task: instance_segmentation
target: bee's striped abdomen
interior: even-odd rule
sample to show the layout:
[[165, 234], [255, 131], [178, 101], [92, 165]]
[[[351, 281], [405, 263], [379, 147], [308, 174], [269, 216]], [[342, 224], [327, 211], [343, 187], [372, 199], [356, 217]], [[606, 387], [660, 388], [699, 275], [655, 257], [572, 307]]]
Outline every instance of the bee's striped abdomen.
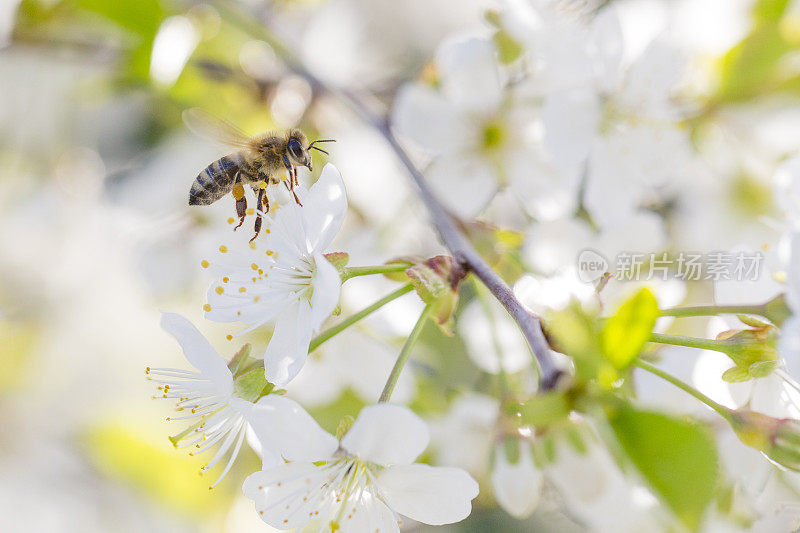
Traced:
[[232, 190], [237, 174], [243, 162], [243, 157], [239, 154], [232, 154], [223, 157], [207, 166], [204, 170], [200, 172], [192, 184], [189, 195], [189, 205], [210, 205]]

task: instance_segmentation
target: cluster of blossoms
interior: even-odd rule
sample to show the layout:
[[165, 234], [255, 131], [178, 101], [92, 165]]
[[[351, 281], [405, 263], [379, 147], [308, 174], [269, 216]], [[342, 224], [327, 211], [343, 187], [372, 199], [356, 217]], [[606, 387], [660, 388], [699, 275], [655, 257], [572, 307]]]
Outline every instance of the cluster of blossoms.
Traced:
[[478, 484], [462, 469], [414, 464], [415, 459], [428, 447], [429, 437], [426, 423], [406, 407], [384, 402], [364, 408], [354, 421], [345, 419], [337, 437], [326, 432], [297, 402], [285, 396], [285, 389], [305, 364], [311, 340], [338, 305], [342, 274], [323, 254], [341, 226], [347, 207], [344, 183], [337, 169], [328, 164], [313, 187], [297, 191], [303, 205], [287, 204], [267, 217], [266, 238], [220, 246], [218, 259], [201, 263], [218, 277], [211, 285], [205, 307], [208, 320], [245, 323], [247, 332], [270, 322], [275, 327], [263, 358], [251, 359], [247, 345], [227, 363], [190, 321], [175, 313], [163, 313], [161, 327], [177, 340], [194, 371], [166, 368], [147, 368], [148, 377], [157, 383], [161, 398], [176, 399], [179, 415], [168, 419], [192, 421], [187, 428], [170, 439], [176, 447], [191, 447], [193, 455], [219, 445], [213, 458], [201, 469], [205, 473], [227, 456], [227, 461], [213, 488], [228, 474], [246, 439], [262, 458], [263, 469], [246, 478], [243, 494], [254, 501], [261, 520], [278, 529], [293, 529], [313, 521], [332, 531], [399, 531], [400, 515], [432, 525], [458, 522], [470, 514], [472, 501], [478, 494]]
[[[556, 360], [566, 376], [555, 390], [538, 391], [528, 346], [499, 304], [477, 282], [453, 325], [460, 281], [449, 257], [401, 260], [381, 267], [347, 267], [347, 254], [329, 251], [348, 208], [340, 173], [329, 164], [311, 189], [298, 188], [299, 205], [290, 203], [265, 216], [265, 235], [251, 242], [236, 235], [201, 264], [214, 275], [204, 310], [209, 321], [243, 323], [242, 335], [267, 325], [274, 328], [263, 357], [250, 358], [247, 345], [227, 363], [188, 321], [166, 313], [161, 325], [178, 340], [194, 370], [148, 369], [164, 397], [177, 399], [180, 417], [193, 423], [171, 440], [195, 453], [220, 445], [204, 471], [228, 458], [216, 485], [230, 470], [245, 440], [262, 456], [263, 469], [247, 477], [243, 489], [263, 521], [279, 529], [294, 529], [313, 522], [333, 531], [397, 531], [402, 517], [437, 526], [467, 518], [480, 481], [487, 481], [498, 504], [513, 517], [524, 519], [537, 510], [548, 486], [555, 488], [573, 517], [597, 531], [727, 527], [731, 517], [766, 527], [781, 508], [738, 486], [757, 470], [760, 481], [769, 479], [774, 467], [759, 454], [757, 467], [739, 476], [741, 446], [725, 441], [731, 435], [788, 470], [800, 471], [800, 391], [793, 366], [800, 356], [798, 274], [798, 159], [787, 161], [775, 178], [783, 201], [782, 226], [770, 246], [730, 254], [756, 254], [774, 274], [770, 279], [749, 278], [766, 304], [674, 308], [687, 296], [687, 285], [666, 265], [649, 289], [605, 270], [600, 279], [580, 280], [574, 260], [584, 248], [609, 257], [628, 250], [668, 262], [668, 235], [694, 207], [688, 182], [714, 176], [695, 149], [686, 120], [689, 113], [677, 98], [684, 67], [680, 52], [657, 38], [630, 57], [614, 5], [592, 13], [575, 12], [563, 2], [508, 0], [501, 11], [489, 13], [492, 34], [448, 38], [435, 54], [435, 76], [400, 89], [391, 114], [394, 131], [411, 145], [413, 159], [426, 163], [425, 176], [438, 199], [458, 218], [476, 243], [495, 228], [469, 222], [478, 216], [513, 229], [520, 239], [514, 253], [503, 256], [497, 232], [489, 248], [498, 270], [510, 263], [523, 268], [506, 276], [519, 300], [544, 318]], [[379, 403], [365, 407], [355, 419], [343, 418], [336, 435], [328, 433], [290, 396], [303, 397], [304, 374], [323, 372], [366, 395], [372, 386], [345, 376], [335, 362], [308, 360], [309, 352], [345, 328], [322, 328], [339, 307], [342, 283], [354, 275], [397, 272], [408, 285], [386, 298], [392, 299], [415, 289], [427, 306], [388, 377]], [[699, 508], [684, 512], [660, 465], [649, 478], [637, 451], [637, 423], [657, 420], [694, 436], [716, 470], [716, 450], [701, 430], [639, 408], [638, 402], [671, 407], [675, 390], [689, 393], [712, 410], [687, 408], [704, 421], [712, 411], [726, 422], [721, 458], [732, 471], [731, 500], [745, 493], [756, 510], [749, 514], [732, 505], [708, 518], [713, 486]], [[493, 393], [460, 395], [430, 426], [408, 408], [388, 402], [416, 338], [428, 317], [449, 334], [458, 332], [474, 365], [498, 383]], [[709, 327], [713, 340], [665, 334], [679, 316], [715, 316]], [[644, 476], [627, 476], [600, 442], [613, 433]], [[687, 377], [685, 361], [671, 369], [673, 355], [687, 348], [704, 350]], [[677, 386], [664, 395], [644, 377], [632, 382], [634, 366]], [[414, 463], [431, 442], [436, 466]], [[731, 285], [715, 283], [716, 303], [724, 303]], [[371, 348], [352, 336], [343, 351]], [[800, 481], [787, 472], [778, 481], [800, 489]], [[674, 345], [654, 353], [646, 343]], [[735, 322], [716, 315], [739, 314]], [[624, 505], [627, 513], [606, 512]]]

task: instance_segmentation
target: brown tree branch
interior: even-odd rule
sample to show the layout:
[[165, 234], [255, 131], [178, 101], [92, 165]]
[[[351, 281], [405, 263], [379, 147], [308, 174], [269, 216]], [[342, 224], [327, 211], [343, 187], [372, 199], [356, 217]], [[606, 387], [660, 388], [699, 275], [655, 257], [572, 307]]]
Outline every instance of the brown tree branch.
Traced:
[[443, 243], [454, 257], [465, 269], [474, 273], [505, 308], [518, 325], [529, 345], [539, 367], [541, 390], [548, 390], [554, 388], [562, 372], [555, 366], [551, 350], [543, 332], [540, 318], [526, 309], [516, 297], [508, 285], [478, 253], [444, 208], [431, 192], [421, 172], [412, 161], [393, 133], [386, 115], [371, 110], [359, 96], [352, 92], [331, 87], [315, 76], [297, 59], [296, 55], [255, 18], [247, 16], [225, 2], [219, 1], [215, 4], [229, 19], [270, 44], [278, 57], [294, 72], [307, 80], [314, 88], [338, 97], [365, 121], [381, 133], [408, 171], [417, 188]]

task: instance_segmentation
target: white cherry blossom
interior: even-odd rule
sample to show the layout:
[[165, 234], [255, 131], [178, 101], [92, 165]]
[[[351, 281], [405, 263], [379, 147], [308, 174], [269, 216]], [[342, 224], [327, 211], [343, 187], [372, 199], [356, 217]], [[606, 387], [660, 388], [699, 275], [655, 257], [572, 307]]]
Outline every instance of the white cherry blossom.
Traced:
[[[348, 532], [377, 531], [399, 532], [399, 514], [427, 524], [436, 525], [458, 522], [471, 513], [471, 500], [478, 495], [478, 484], [465, 472], [457, 468], [429, 466], [412, 462], [427, 446], [429, 438], [426, 424], [407, 408], [389, 404], [378, 404], [363, 409], [349, 430], [340, 441], [321, 430], [298, 435], [305, 443], [303, 453], [296, 454], [296, 460], [252, 474], [245, 481], [243, 488], [244, 494], [255, 502], [256, 509], [264, 522], [281, 530], [294, 529], [314, 521], [319, 530]], [[259, 435], [272, 430], [266, 423], [254, 428]]]
[[516, 462], [510, 462], [502, 445], [496, 446], [491, 481], [495, 497], [502, 508], [511, 515], [519, 519], [527, 518], [535, 511], [539, 503], [544, 480], [544, 476], [541, 470], [537, 468], [533, 461], [530, 443], [526, 440], [519, 439], [519, 456]]
[[[221, 443], [214, 457], [200, 472], [208, 471], [230, 452], [230, 456], [222, 473], [212, 487], [216, 486], [227, 474], [235, 461], [245, 438], [262, 458], [265, 467], [277, 465], [281, 458], [290, 459], [313, 446], [313, 441], [304, 441], [302, 435], [316, 433], [324, 433], [314, 419], [293, 400], [277, 394], [267, 394], [254, 403], [239, 396], [233, 374], [224, 360], [208, 341], [187, 319], [175, 313], [163, 313], [161, 327], [177, 339], [187, 359], [198, 371], [164, 368], [147, 368], [148, 378], [158, 383], [160, 398], [177, 399], [178, 415], [167, 420], [186, 420], [192, 425], [170, 439], [177, 448], [192, 447], [191, 455], [201, 453]], [[266, 422], [270, 431], [253, 432], [253, 428], [261, 429]]]
[[202, 334], [185, 318], [175, 313], [162, 313], [161, 327], [178, 341], [187, 359], [196, 371], [168, 368], [147, 368], [148, 378], [157, 383], [160, 397], [177, 400], [178, 416], [168, 417], [167, 420], [184, 420], [192, 424], [170, 439], [177, 448], [191, 447], [190, 455], [201, 453], [221, 443], [214, 457], [202, 468], [201, 472], [208, 471], [230, 452], [230, 456], [224, 470], [212, 487], [217, 485], [230, 470], [240, 450], [246, 434], [247, 423], [235, 399], [233, 376], [225, 361]]
[[274, 322], [274, 332], [264, 355], [265, 377], [274, 385], [283, 386], [297, 374], [305, 362], [311, 338], [337, 306], [342, 281], [337, 270], [325, 257], [324, 253], [340, 228], [347, 209], [345, 187], [338, 170], [329, 163], [323, 170], [319, 179], [309, 190], [301, 189], [297, 192], [303, 207], [290, 202], [279, 207], [273, 218], [265, 218], [265, 236], [248, 243], [245, 233], [236, 234], [232, 239], [240, 238], [230, 246], [222, 245], [213, 262], [204, 261], [202, 265], [211, 267], [216, 277], [208, 292], [208, 302], [205, 307], [207, 319], [220, 322], [240, 321], [249, 326], [245, 332]]
[[[519, 190], [519, 197], [532, 199], [535, 209], [545, 213], [563, 202], [563, 196], [572, 196], [577, 191], [578, 181], [571, 176], [567, 179], [552, 179], [549, 173], [539, 169], [546, 166], [529, 142], [534, 122], [533, 108], [513, 99], [505, 89], [497, 62], [494, 44], [489, 40], [476, 37], [455, 37], [446, 40], [439, 48], [435, 59], [441, 82], [439, 90], [421, 83], [412, 83], [402, 88], [397, 97], [393, 111], [393, 125], [400, 134], [434, 157], [426, 172], [427, 181], [436, 195], [450, 210], [463, 217], [472, 217], [483, 209], [501, 186], [508, 185]], [[532, 179], [521, 181], [515, 178], [521, 173]], [[573, 194], [561, 194], [565, 187]]]

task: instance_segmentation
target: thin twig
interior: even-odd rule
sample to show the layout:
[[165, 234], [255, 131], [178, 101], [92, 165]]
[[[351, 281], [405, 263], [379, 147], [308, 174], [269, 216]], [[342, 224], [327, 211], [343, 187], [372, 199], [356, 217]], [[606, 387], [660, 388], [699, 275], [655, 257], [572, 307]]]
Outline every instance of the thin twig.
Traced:
[[391, 130], [386, 114], [371, 110], [361, 97], [350, 91], [333, 88], [315, 76], [299, 61], [293, 52], [253, 17], [246, 16], [236, 8], [231, 7], [227, 2], [217, 1], [216, 5], [228, 18], [269, 43], [288, 68], [305, 79], [314, 88], [338, 97], [366, 122], [380, 132], [405, 167], [418, 188], [420, 195], [443, 242], [457, 262], [476, 275], [492, 294], [505, 308], [518, 325], [526, 339], [538, 364], [540, 375], [540, 385], [543, 390], [553, 389], [562, 373], [555, 365], [550, 347], [543, 333], [540, 318], [527, 310], [515, 296], [508, 285], [477, 252], [444, 208], [431, 192], [421, 172], [412, 161]]

